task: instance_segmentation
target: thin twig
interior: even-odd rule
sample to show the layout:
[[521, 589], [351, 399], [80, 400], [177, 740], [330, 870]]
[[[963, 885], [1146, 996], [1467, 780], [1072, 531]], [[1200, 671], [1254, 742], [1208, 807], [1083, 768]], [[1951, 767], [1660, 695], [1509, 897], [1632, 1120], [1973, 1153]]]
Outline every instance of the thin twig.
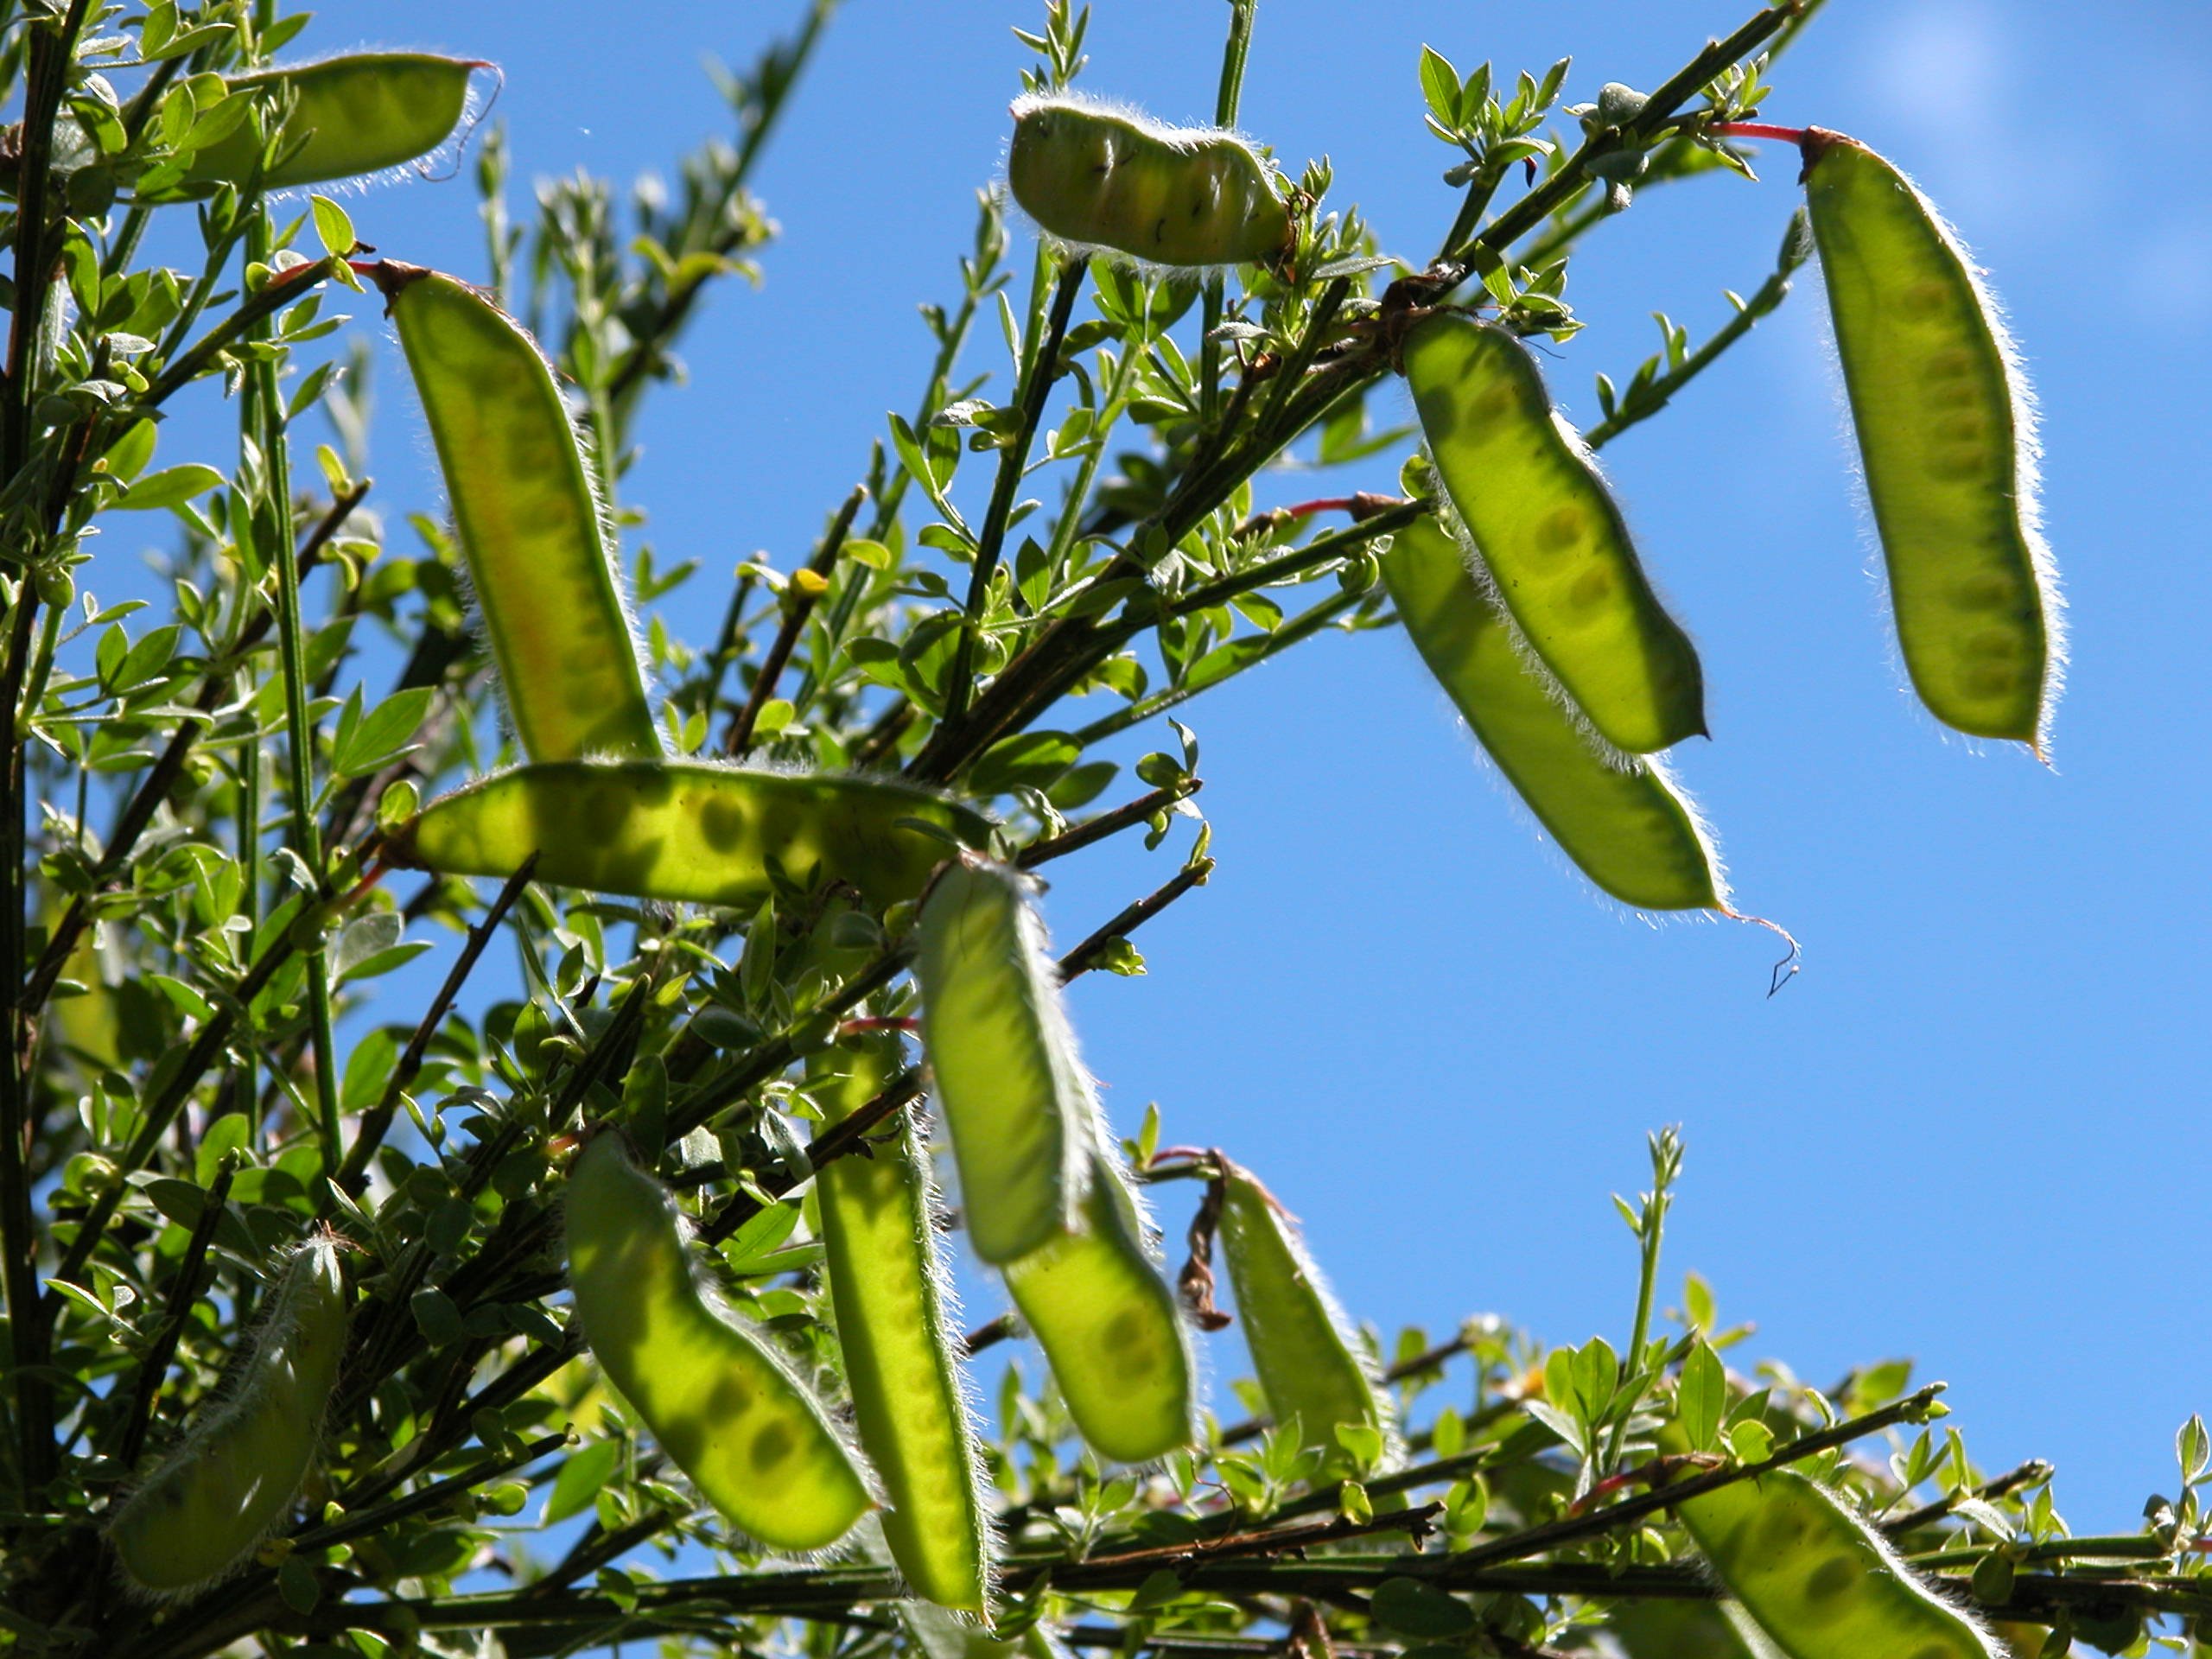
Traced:
[[748, 747], [760, 713], [773, 696], [780, 676], [838, 558], [855, 517], [868, 493], [866, 485], [858, 485], [847, 497], [804, 569], [823, 585], [793, 581], [793, 590], [787, 596], [783, 620], [757, 672], [747, 702], [730, 723], [723, 745], [725, 753], [741, 757]]
[[1214, 870], [1216, 861], [1205, 856], [1185, 867], [1151, 894], [1131, 904], [1064, 956], [1058, 965], [1063, 985], [1096, 967], [1109, 948], [1153, 918], [1191, 889], [1205, 883]]
[[388, 1131], [404, 1094], [421, 1069], [432, 1040], [486, 946], [533, 875], [538, 855], [534, 851], [502, 887], [482, 918], [469, 928], [464, 945], [443, 983], [420, 1020], [376, 1105], [361, 1117], [353, 1145], [334, 1179], [347, 1194], [358, 1196], [365, 1185], [367, 1164]]
[[1016, 855], [1015, 864], [1027, 870], [1098, 842], [1138, 823], [1144, 823], [1197, 794], [1203, 786], [1202, 779], [1187, 776], [1128, 803], [1065, 830], [1059, 835], [1033, 842]]

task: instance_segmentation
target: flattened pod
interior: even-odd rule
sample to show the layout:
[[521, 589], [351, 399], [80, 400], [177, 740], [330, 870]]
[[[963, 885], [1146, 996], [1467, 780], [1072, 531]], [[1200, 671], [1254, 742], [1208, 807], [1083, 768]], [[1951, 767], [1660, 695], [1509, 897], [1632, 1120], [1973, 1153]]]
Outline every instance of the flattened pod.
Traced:
[[1046, 232], [1082, 247], [1112, 249], [1158, 265], [1210, 265], [1273, 261], [1288, 251], [1293, 238], [1289, 213], [1273, 188], [1268, 168], [1243, 139], [1223, 129], [1168, 127], [1131, 111], [1063, 93], [1025, 96], [1012, 105], [1015, 125], [1008, 160], [1008, 183], [1015, 200]]
[[524, 766], [487, 777], [440, 798], [389, 834], [383, 850], [387, 863], [451, 874], [505, 876], [536, 852], [537, 879], [604, 893], [723, 905], [753, 904], [772, 891], [771, 861], [796, 880], [817, 870], [880, 905], [917, 896], [949, 849], [944, 842], [900, 822], [910, 819], [935, 825], [969, 843], [987, 839], [989, 823], [966, 807], [895, 781], [741, 770], [696, 763], [568, 761]]
[[[272, 189], [371, 174], [427, 156], [446, 142], [467, 111], [470, 75], [486, 63], [418, 53], [370, 53], [342, 56], [228, 79], [225, 84], [232, 94], [266, 92], [272, 108], [287, 97], [291, 102], [276, 149], [283, 159], [262, 179]], [[195, 153], [184, 175], [190, 185], [246, 184], [261, 154], [250, 124]]]
[[577, 1155], [565, 1198], [570, 1282], [584, 1333], [604, 1374], [650, 1428], [661, 1448], [714, 1505], [747, 1534], [777, 1551], [802, 1552], [822, 1548], [842, 1536], [870, 1507], [866, 1478], [817, 1401], [763, 1339], [714, 1303], [694, 1270], [679, 1213], [659, 1183], [633, 1163], [616, 1135], [602, 1133]]
[[257, 1544], [288, 1514], [317, 1452], [324, 1415], [346, 1342], [346, 1313], [334, 1242], [317, 1237], [296, 1249], [269, 1298], [252, 1349], [229, 1394], [192, 1427], [180, 1447], [120, 1505], [106, 1530], [126, 1577], [135, 1588], [156, 1598], [181, 1594], [203, 1587], [244, 1564]]
[[[881, 1480], [887, 1504], [881, 1524], [899, 1570], [915, 1592], [944, 1607], [981, 1616], [987, 1609], [993, 1535], [979, 1496], [978, 1447], [955, 1352], [946, 1272], [931, 1211], [932, 1193], [926, 1152], [910, 1118], [893, 1136], [872, 1140], [870, 1156], [837, 1159], [820, 1169], [817, 1187], [830, 1288], [861, 1444]], [[876, 1096], [899, 1068], [897, 1037], [871, 1036], [819, 1053], [808, 1063], [813, 1096], [833, 1124]]]
[[1535, 652], [1607, 742], [1631, 753], [1650, 753], [1706, 730], [1700, 665], [1690, 640], [1662, 605], [1643, 572], [1619, 510], [1576, 434], [1555, 413], [1529, 352], [1503, 329], [1448, 313], [1420, 323], [1405, 341], [1402, 365], [1438, 473], [1503, 603]]
[[1141, 1216], [1111, 1153], [1095, 1152], [1077, 1232], [1067, 1233], [1004, 1268], [1009, 1292], [1042, 1350], [1077, 1427], [1090, 1446], [1102, 1456], [1135, 1464], [1150, 1461], [1189, 1443], [1193, 1436], [1192, 1360], [1173, 1293], [1160, 1274], [1144, 1243]]
[[1930, 204], [1891, 164], [1852, 139], [1814, 128], [1804, 137], [1805, 184], [1870, 503], [1881, 541], [1903, 657], [1922, 702], [1942, 721], [1967, 734], [2044, 744], [2063, 661], [2055, 572], [2038, 524], [2033, 409], [2009, 340], [1966, 254]]
[[960, 1199], [971, 1245], [983, 1262], [1004, 1265], [1038, 1249], [1070, 1228], [1089, 1174], [1097, 1109], [1060, 1005], [1056, 967], [1046, 953], [1043, 927], [1027, 902], [1024, 878], [1005, 866], [963, 859], [947, 867], [930, 890], [920, 912], [914, 975], [922, 994], [921, 1036], [935, 1097], [950, 1136], [960, 1179]]
[[522, 327], [471, 286], [444, 274], [385, 260], [374, 268], [431, 428], [491, 651], [518, 741], [526, 757], [542, 762], [592, 756], [657, 756], [663, 751], [645, 694], [619, 573], [569, 412], [547, 361]]
[[1392, 1413], [1365, 1352], [1287, 1215], [1249, 1173], [1224, 1160], [1224, 1200], [1218, 1231], [1244, 1334], [1270, 1412], [1279, 1424], [1297, 1417], [1302, 1445], [1323, 1452], [1325, 1470], [1343, 1471], [1351, 1462], [1335, 1432], [1339, 1425], [1363, 1425], [1380, 1433], [1388, 1445], [1393, 1431]]
[[1683, 1526], [1753, 1629], [1789, 1659], [2002, 1659], [2002, 1651], [1972, 1619], [1933, 1593], [1868, 1527], [1816, 1481], [1785, 1468], [1723, 1487], [1675, 1506]]
[[1564, 852], [1599, 888], [1624, 903], [1645, 909], [1726, 908], [1726, 894], [1715, 854], [1694, 809], [1656, 760], [1600, 751], [1514, 641], [1509, 623], [1484, 585], [1468, 573], [1460, 548], [1436, 520], [1425, 517], [1398, 533], [1379, 565], [1408, 636], [1499, 768]]

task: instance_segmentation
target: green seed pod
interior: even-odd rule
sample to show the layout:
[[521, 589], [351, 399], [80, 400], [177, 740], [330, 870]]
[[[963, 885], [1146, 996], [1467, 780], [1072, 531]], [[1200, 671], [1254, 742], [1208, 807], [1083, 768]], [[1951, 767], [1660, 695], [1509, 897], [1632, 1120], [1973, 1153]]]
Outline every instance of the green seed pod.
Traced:
[[[944, 1607], [982, 1617], [987, 1613], [994, 1536], [981, 1499], [978, 1444], [955, 1349], [959, 1338], [947, 1274], [931, 1213], [933, 1193], [926, 1152], [910, 1116], [893, 1134], [871, 1141], [871, 1156], [838, 1158], [822, 1167], [816, 1182], [829, 1285], [861, 1446], [881, 1478], [887, 1502], [881, 1526], [900, 1573], [915, 1592]], [[900, 1066], [896, 1036], [868, 1036], [812, 1056], [807, 1068], [813, 1097], [833, 1125], [880, 1092]]]
[[251, 1351], [225, 1396], [196, 1421], [179, 1447], [118, 1508], [106, 1533], [132, 1588], [156, 1599], [190, 1595], [236, 1570], [289, 1512], [319, 1449], [323, 1419], [345, 1344], [346, 1311], [335, 1241], [320, 1236], [296, 1248], [270, 1294]]
[[1405, 341], [1402, 364], [1439, 474], [1503, 603], [1534, 651], [1605, 740], [1630, 753], [1650, 753], [1705, 731], [1701, 669], [1690, 640], [1662, 605], [1645, 576], [1617, 505], [1577, 435], [1554, 413], [1532, 356], [1508, 332], [1459, 314], [1445, 314], [1420, 323]]
[[1287, 1217], [1252, 1175], [1224, 1160], [1219, 1236], [1247, 1344], [1270, 1412], [1279, 1424], [1297, 1417], [1302, 1445], [1322, 1452], [1324, 1471], [1350, 1472], [1352, 1461], [1336, 1435], [1339, 1425], [1361, 1425], [1376, 1431], [1388, 1449], [1394, 1437], [1393, 1413], [1369, 1357]]
[[1561, 849], [1598, 887], [1620, 901], [1643, 909], [1727, 908], [1727, 896], [1716, 853], [1694, 809], [1657, 760], [1621, 754], [1585, 732], [1546, 673], [1523, 654], [1497, 602], [1468, 569], [1460, 548], [1436, 519], [1426, 518], [1399, 531], [1381, 562], [1382, 575], [1408, 635], [1503, 773]]
[[[342, 56], [228, 79], [226, 84], [232, 94], [265, 92], [291, 102], [275, 149], [284, 159], [262, 177], [265, 186], [278, 189], [378, 172], [427, 156], [446, 143], [467, 113], [471, 73], [488, 64], [420, 53], [372, 53]], [[189, 186], [246, 185], [262, 154], [250, 124], [194, 153], [184, 175]]]
[[1043, 926], [1027, 901], [1025, 879], [1005, 866], [966, 859], [947, 866], [920, 907], [914, 974], [923, 1001], [921, 1035], [933, 1094], [952, 1141], [966, 1227], [976, 1254], [1000, 1266], [1027, 1255], [1071, 1228], [1090, 1172], [1097, 1108], [1060, 1004], [1057, 969], [1046, 953]]
[[1745, 1620], [1787, 1659], [1862, 1659], [1894, 1655], [1902, 1659], [2001, 1659], [2002, 1650], [1964, 1613], [1931, 1592], [1869, 1527], [1823, 1486], [1795, 1470], [1781, 1469], [1683, 1501], [1675, 1511]]
[[486, 778], [436, 799], [412, 819], [390, 830], [382, 849], [386, 863], [448, 874], [505, 876], [536, 853], [537, 879], [603, 893], [722, 905], [749, 905], [772, 892], [772, 868], [803, 881], [812, 873], [853, 886], [872, 903], [887, 904], [916, 897], [950, 848], [915, 824], [927, 824], [971, 845], [988, 839], [989, 823], [967, 807], [895, 781], [747, 770], [696, 762], [561, 762], [524, 766]]
[[1167, 127], [1136, 112], [1066, 93], [1025, 96], [1012, 105], [1015, 125], [1008, 158], [1008, 182], [1014, 200], [1045, 232], [1084, 251], [1111, 250], [1159, 265], [1201, 266], [1273, 262], [1289, 251], [1293, 240], [1290, 214], [1274, 188], [1269, 170], [1243, 139], [1224, 129]]
[[1938, 720], [1968, 734], [2024, 741], [2042, 754], [2062, 676], [2063, 648], [2055, 569], [2040, 531], [2033, 404], [2009, 338], [1966, 252], [1931, 205], [1891, 164], [1852, 139], [1814, 128], [1804, 139], [1808, 204], [1872, 512], [1883, 550], [1903, 658], [1922, 702]]
[[386, 260], [374, 268], [431, 428], [499, 680], [523, 752], [532, 761], [567, 760], [590, 755], [657, 756], [663, 751], [645, 693], [620, 573], [569, 410], [549, 364], [529, 335], [480, 292], [452, 276]]
[[1144, 1218], [1112, 1153], [1101, 1147], [1094, 1154], [1077, 1231], [1065, 1234], [1003, 1269], [1009, 1292], [1047, 1360], [1075, 1424], [1090, 1446], [1101, 1456], [1131, 1463], [1147, 1462], [1190, 1443], [1193, 1436], [1193, 1363], [1176, 1300], [1145, 1243]]
[[580, 1153], [567, 1185], [566, 1205], [569, 1276], [577, 1315], [600, 1368], [649, 1427], [664, 1452], [735, 1526], [772, 1549], [790, 1553], [819, 1550], [842, 1536], [870, 1507], [863, 1469], [832, 1427], [823, 1408], [767, 1343], [717, 1305], [693, 1265], [681, 1216], [660, 1184], [632, 1162], [617, 1135], [601, 1134]]

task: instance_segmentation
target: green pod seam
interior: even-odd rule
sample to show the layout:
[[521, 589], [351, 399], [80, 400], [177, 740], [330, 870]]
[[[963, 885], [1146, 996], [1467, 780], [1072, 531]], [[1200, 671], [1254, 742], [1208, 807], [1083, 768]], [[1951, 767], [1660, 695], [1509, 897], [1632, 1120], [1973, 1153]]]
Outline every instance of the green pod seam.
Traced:
[[763, 1546], [789, 1554], [821, 1549], [843, 1536], [871, 1506], [864, 1469], [831, 1426], [823, 1408], [767, 1342], [716, 1304], [692, 1263], [682, 1217], [661, 1184], [635, 1165], [617, 1135], [601, 1134], [579, 1154], [568, 1181], [565, 1201], [570, 1285], [583, 1332], [604, 1374], [643, 1420], [663, 1450], [717, 1510]]
[[[939, 1606], [986, 1618], [991, 1586], [993, 1533], [982, 1504], [978, 1442], [956, 1349], [960, 1338], [948, 1274], [932, 1215], [934, 1193], [925, 1148], [911, 1115], [902, 1115], [895, 1131], [872, 1139], [869, 1156], [838, 1158], [820, 1169], [816, 1185], [829, 1286], [860, 1442], [882, 1484], [887, 1505], [880, 1520], [890, 1552], [910, 1587]], [[808, 1076], [812, 1097], [833, 1125], [880, 1092], [899, 1069], [899, 1039], [888, 1034], [861, 1037], [809, 1058]]]
[[197, 1592], [239, 1567], [289, 1510], [320, 1447], [323, 1420], [346, 1342], [346, 1310], [335, 1240], [318, 1236], [296, 1248], [271, 1293], [250, 1352], [224, 1397], [194, 1425], [176, 1450], [124, 1501], [107, 1526], [108, 1537], [130, 1586], [151, 1598], [173, 1598]]
[[1555, 413], [1532, 355], [1506, 330], [1455, 312], [1420, 322], [1402, 346], [1402, 365], [1438, 474], [1501, 600], [1534, 652], [1606, 741], [1630, 753], [1650, 753], [1706, 730], [1701, 669], [1694, 648], [1650, 588], [1618, 505], [1579, 435]]
[[1727, 893], [1717, 853], [1694, 804], [1675, 783], [1660, 760], [1622, 753], [1586, 730], [1548, 674], [1523, 651], [1491, 590], [1471, 572], [1460, 546], [1436, 519], [1426, 517], [1397, 532], [1379, 568], [1402, 623], [1421, 658], [1514, 789], [1570, 859], [1602, 890], [1626, 904], [1649, 910], [1727, 909]]
[[1269, 170], [1244, 138], [1221, 128], [1171, 128], [1128, 109], [1066, 92], [1025, 95], [1011, 106], [1015, 124], [1008, 156], [1008, 184], [1015, 201], [1044, 231], [1082, 251], [1111, 250], [1159, 266], [1204, 266], [1274, 261], [1289, 252], [1293, 238], [1290, 213], [1274, 189]]
[[1885, 1541], [1823, 1485], [1796, 1471], [1784, 1468], [1724, 1486], [1675, 1505], [1680, 1521], [1750, 1626], [1789, 1659], [2001, 1659], [2002, 1651], [1973, 1619], [1936, 1594], [1898, 1559]]
[[1001, 1266], [1035, 1251], [1072, 1226], [1090, 1174], [1097, 1107], [1061, 1006], [1056, 967], [1046, 952], [1043, 926], [1027, 900], [1027, 880], [1011, 868], [978, 858], [949, 864], [932, 884], [920, 908], [913, 972], [922, 996], [921, 1035], [931, 1089], [951, 1139], [966, 1228], [975, 1253], [986, 1262]]
[[1045, 1356], [1071, 1417], [1088, 1446], [1103, 1457], [1130, 1463], [1149, 1462], [1190, 1443], [1193, 1438], [1194, 1361], [1176, 1299], [1147, 1246], [1145, 1219], [1113, 1153], [1101, 1144], [1095, 1151], [1077, 1227], [1003, 1268], [1009, 1292]]
[[1927, 199], [1886, 160], [1848, 137], [1813, 128], [1804, 137], [1805, 186], [1869, 503], [1883, 553], [1902, 657], [1920, 700], [1938, 720], [1969, 734], [2025, 741], [2042, 754], [2063, 674], [2063, 645], [2055, 569], [2040, 530], [2033, 403], [2006, 331], [1967, 252]]
[[970, 809], [899, 781], [751, 770], [697, 762], [563, 761], [524, 766], [480, 779], [439, 798], [387, 835], [382, 855], [389, 864], [461, 875], [505, 876], [537, 854], [537, 879], [612, 895], [726, 905], [753, 904], [773, 891], [772, 868], [802, 882], [814, 874], [850, 885], [874, 904], [916, 897], [950, 848], [921, 824], [972, 845], [988, 838], [989, 822]]
[[549, 363], [529, 334], [480, 291], [450, 276], [386, 260], [374, 268], [430, 427], [499, 683], [523, 753], [534, 761], [659, 755], [663, 750], [646, 696], [621, 579], [570, 415]]
[[1394, 1414], [1370, 1357], [1308, 1253], [1291, 1219], [1250, 1173], [1224, 1159], [1219, 1236], [1247, 1344], [1270, 1413], [1280, 1425], [1296, 1417], [1302, 1445], [1321, 1453], [1324, 1472], [1349, 1473], [1353, 1462], [1335, 1433], [1339, 1426], [1364, 1426], [1382, 1436], [1386, 1461], [1395, 1451]]
[[[493, 67], [484, 62], [420, 53], [391, 52], [350, 54], [226, 79], [232, 94], [267, 92], [271, 105], [289, 99], [289, 105], [275, 149], [283, 159], [262, 177], [270, 189], [294, 187], [371, 174], [428, 156], [447, 142], [469, 111], [471, 73]], [[262, 147], [249, 124], [194, 153], [183, 175], [187, 186], [246, 185], [261, 157]]]

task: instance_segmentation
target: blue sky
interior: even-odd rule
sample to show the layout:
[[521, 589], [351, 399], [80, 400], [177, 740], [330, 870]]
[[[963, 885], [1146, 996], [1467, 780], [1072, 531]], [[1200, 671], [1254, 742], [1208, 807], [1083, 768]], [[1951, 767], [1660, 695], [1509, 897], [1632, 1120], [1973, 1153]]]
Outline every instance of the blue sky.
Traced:
[[[1401, 636], [1329, 637], [1192, 705], [1220, 873], [1141, 937], [1148, 978], [1088, 977], [1071, 995], [1088, 1055], [1125, 1130], [1156, 1099], [1173, 1141], [1223, 1145], [1283, 1194], [1350, 1307], [1386, 1330], [1493, 1310], [1555, 1342], [1624, 1337], [1633, 1304], [1633, 1246], [1607, 1199], [1645, 1180], [1644, 1131], [1680, 1122], [1691, 1149], [1664, 1269], [1669, 1302], [1694, 1268], [1758, 1336], [1731, 1358], [1776, 1356], [1823, 1385], [1855, 1363], [1904, 1353], [1941, 1378], [1984, 1465], [2050, 1456], [2077, 1529], [2132, 1528], [2145, 1494], [2172, 1489], [2172, 1431], [2212, 1402], [2212, 1332], [2196, 1314], [2196, 1181], [2207, 1153], [2206, 768], [2189, 755], [2212, 718], [2203, 639], [2212, 603], [2202, 382], [2212, 335], [2212, 207], [2200, 168], [2212, 30], [2197, 4], [2088, 9], [2017, 0], [1862, 0], [1834, 5], [1781, 67], [1767, 118], [1852, 131], [1911, 170], [1974, 245], [2009, 307], [2044, 408], [2048, 526], [2073, 609], [2074, 666], [2050, 769], [1944, 734], [1910, 700], [1874, 582], [1813, 280], [1707, 378], [1605, 455], [1650, 566], [1701, 646], [1714, 736], [1679, 760], [1721, 835], [1742, 905], [1789, 925], [1807, 947], [1801, 979], [1768, 1001], [1769, 936], [1726, 924], [1649, 926], [1594, 895], [1506, 799]], [[836, 21], [756, 181], [783, 229], [760, 290], [716, 297], [683, 349], [697, 382], [654, 402], [628, 492], [660, 556], [704, 561], [675, 621], [698, 640], [741, 557], [795, 563], [928, 365], [916, 303], [950, 299], [980, 188], [998, 168], [1029, 5], [855, 0]], [[1425, 260], [1451, 216], [1447, 151], [1422, 131], [1414, 67], [1421, 43], [1506, 73], [1573, 54], [1570, 99], [1614, 79], [1649, 86], [1750, 11], [1745, 0], [1342, 5], [1262, 0], [1243, 117], [1291, 168], [1324, 151], [1389, 251]], [[348, 0], [323, 6], [303, 46], [426, 45], [499, 59], [518, 174], [662, 167], [720, 121], [702, 54], [744, 64], [798, 4], [658, 3], [615, 29], [598, 4]], [[1632, 370], [1664, 308], [1700, 339], [1764, 276], [1796, 197], [1792, 156], [1770, 152], [1758, 186], [1719, 178], [1654, 193], [1591, 238], [1568, 296], [1589, 325], [1549, 365], [1556, 396], [1586, 423], [1594, 373]], [[1225, 5], [1099, 0], [1084, 84], [1184, 121], [1210, 115]], [[360, 235], [391, 255], [480, 276], [483, 249], [467, 181], [374, 189], [349, 203]], [[1068, 941], [1167, 875], [1173, 854], [1120, 845], [1057, 865], [1047, 913]], [[385, 516], [435, 506], [439, 487], [393, 348], [384, 343], [375, 468]], [[453, 950], [444, 939], [383, 1013], [402, 1019]], [[1005, 397], [1003, 350], [986, 328], [969, 361]], [[1294, 474], [1262, 480], [1263, 502], [1318, 493]], [[1395, 458], [1344, 480], [1388, 488]]]

